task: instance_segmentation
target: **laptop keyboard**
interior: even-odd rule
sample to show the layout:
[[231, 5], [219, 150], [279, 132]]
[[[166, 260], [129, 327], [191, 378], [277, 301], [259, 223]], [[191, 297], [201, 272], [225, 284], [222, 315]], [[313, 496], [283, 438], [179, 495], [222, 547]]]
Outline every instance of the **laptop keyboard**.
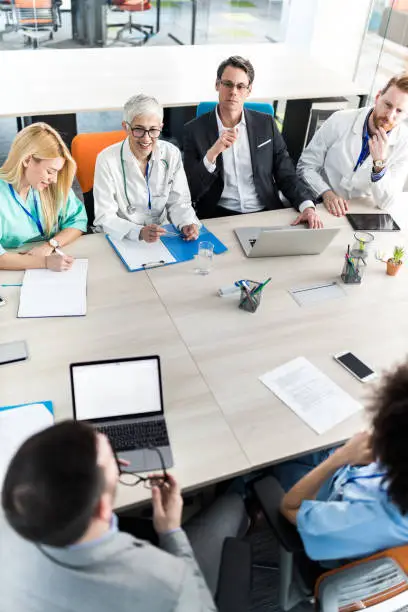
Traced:
[[159, 421], [123, 423], [117, 425], [97, 426], [96, 429], [107, 436], [114, 450], [118, 452], [146, 448], [150, 446], [160, 447], [169, 445], [167, 430], [164, 420], [157, 420]]

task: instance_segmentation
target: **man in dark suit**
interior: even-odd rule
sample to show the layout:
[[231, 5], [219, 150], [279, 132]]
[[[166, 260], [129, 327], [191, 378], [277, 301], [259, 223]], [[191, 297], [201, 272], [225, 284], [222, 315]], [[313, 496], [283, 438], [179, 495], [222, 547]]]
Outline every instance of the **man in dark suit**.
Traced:
[[215, 110], [205, 114], [187, 123], [184, 129], [184, 165], [191, 193], [200, 219], [284, 208], [279, 196], [279, 190], [300, 213], [293, 224], [306, 223], [313, 228], [322, 227], [322, 223], [316, 212], [309, 187], [297, 176], [284, 141], [277, 128], [273, 116], [242, 108], [251, 91], [254, 77], [254, 70], [250, 62], [238, 56], [233, 56], [222, 62], [217, 71], [216, 87], [219, 97], [219, 103]]

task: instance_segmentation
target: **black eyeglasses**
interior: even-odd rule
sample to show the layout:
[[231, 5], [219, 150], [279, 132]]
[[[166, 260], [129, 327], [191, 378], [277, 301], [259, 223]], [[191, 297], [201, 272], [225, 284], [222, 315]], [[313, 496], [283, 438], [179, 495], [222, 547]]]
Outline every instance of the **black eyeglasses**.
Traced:
[[127, 124], [129, 127], [132, 134], [135, 138], [143, 138], [146, 133], [151, 137], [149, 138], [155, 139], [159, 138], [160, 135], [162, 130], [159, 128], [154, 128], [146, 129], [139, 127], [135, 127], [133, 128], [127, 121]]
[[249, 89], [249, 84], [247, 85], [243, 83], [233, 83], [232, 81], [226, 80], [220, 80], [221, 85], [226, 88], [232, 91], [235, 87], [239, 93], [245, 93], [243, 92]]
[[119, 482], [126, 486], [135, 486], [143, 482], [144, 487], [150, 489], [154, 486], [161, 488], [169, 481], [162, 453], [157, 447], [148, 447], [148, 450], [156, 451], [160, 459], [161, 468], [162, 474], [155, 475], [151, 477], [142, 476], [134, 472], [124, 470], [118, 459], [117, 453], [115, 451], [115, 455], [119, 471]]

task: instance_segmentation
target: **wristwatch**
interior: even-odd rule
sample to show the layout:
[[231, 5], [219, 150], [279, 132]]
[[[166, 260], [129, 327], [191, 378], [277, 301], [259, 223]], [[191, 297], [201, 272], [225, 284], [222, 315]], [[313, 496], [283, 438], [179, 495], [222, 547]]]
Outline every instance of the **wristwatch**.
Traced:
[[376, 171], [380, 171], [384, 169], [386, 165], [386, 160], [374, 160], [373, 165], [373, 166]]
[[54, 238], [52, 238], [49, 240], [49, 244], [54, 250], [60, 247], [60, 243]]

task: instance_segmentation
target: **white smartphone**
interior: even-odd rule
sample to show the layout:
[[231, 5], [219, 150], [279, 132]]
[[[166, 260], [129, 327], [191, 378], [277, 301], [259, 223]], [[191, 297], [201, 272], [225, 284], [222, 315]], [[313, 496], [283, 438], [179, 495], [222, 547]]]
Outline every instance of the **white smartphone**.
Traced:
[[336, 361], [337, 361], [355, 377], [362, 382], [368, 382], [372, 380], [377, 377], [376, 373], [369, 367], [359, 359], [351, 352], [345, 351], [346, 352], [339, 353], [333, 356]]
[[14, 362], [21, 361], [28, 359], [28, 354], [27, 347], [25, 341], [16, 341], [14, 342], [0, 344], [0, 365]]

